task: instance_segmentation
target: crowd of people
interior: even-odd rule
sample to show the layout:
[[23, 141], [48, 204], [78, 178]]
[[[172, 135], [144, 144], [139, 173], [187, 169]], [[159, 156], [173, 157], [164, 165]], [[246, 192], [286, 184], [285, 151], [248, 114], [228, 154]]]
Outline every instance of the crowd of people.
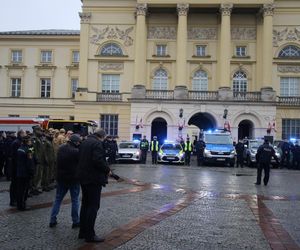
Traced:
[[[97, 212], [100, 206], [100, 200], [102, 187], [108, 183], [108, 176], [118, 179], [120, 178], [111, 172], [108, 164], [114, 162], [117, 149], [116, 139], [106, 135], [104, 130], [98, 129], [92, 134], [84, 137], [71, 131], [49, 129], [48, 131], [43, 131], [40, 126], [35, 126], [32, 133], [21, 130], [16, 133], [11, 132], [5, 133], [1, 132], [0, 136], [1, 174], [10, 181], [10, 206], [16, 206], [19, 211], [28, 210], [26, 203], [27, 198], [56, 188], [56, 194], [50, 217], [49, 227], [54, 228], [57, 224], [57, 216], [59, 212], [61, 204], [67, 192], [70, 191], [72, 205], [71, 210], [71, 215], [73, 223], [71, 228], [80, 228], [78, 237], [88, 242], [102, 242], [105, 240], [97, 236], [94, 230], [95, 221], [97, 216]], [[79, 199], [80, 189], [82, 193], [81, 209], [79, 213]]]
[[48, 192], [55, 188], [56, 168], [56, 158], [59, 146], [67, 142], [73, 133], [72, 131], [66, 131], [63, 129], [58, 130], [50, 129], [46, 131], [43, 131], [40, 126], [35, 126], [32, 133], [28, 131], [21, 130], [16, 133], [14, 132], [0, 132], [0, 173], [2, 177], [4, 176], [11, 182], [10, 187], [10, 206], [16, 206], [20, 210], [26, 210], [25, 202], [28, 197], [41, 194], [43, 192]]

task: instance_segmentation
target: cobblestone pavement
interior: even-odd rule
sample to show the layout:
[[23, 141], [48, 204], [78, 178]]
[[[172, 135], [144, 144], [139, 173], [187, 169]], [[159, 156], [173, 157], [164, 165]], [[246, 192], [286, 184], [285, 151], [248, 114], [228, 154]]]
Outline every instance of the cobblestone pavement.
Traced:
[[99, 244], [89, 244], [77, 239], [79, 229], [72, 229], [70, 197], [66, 197], [58, 218], [58, 224], [56, 228], [48, 228], [51, 205], [55, 195], [55, 190], [29, 199], [28, 204], [31, 210], [24, 212], [19, 212], [8, 206], [9, 200], [8, 194], [9, 183], [3, 180], [0, 181], [0, 249], [133, 249], [151, 249], [155, 250], [196, 249], [300, 249], [300, 171], [282, 170], [272, 170], [269, 186], [255, 186], [256, 176], [256, 170], [248, 168], [241, 169], [217, 167], [188, 167], [172, 165], [158, 165], [121, 164], [113, 166], [114, 172], [124, 178], [123, 182], [111, 181], [103, 191], [100, 208], [96, 223], [96, 231], [98, 235], [106, 238], [106, 242]]

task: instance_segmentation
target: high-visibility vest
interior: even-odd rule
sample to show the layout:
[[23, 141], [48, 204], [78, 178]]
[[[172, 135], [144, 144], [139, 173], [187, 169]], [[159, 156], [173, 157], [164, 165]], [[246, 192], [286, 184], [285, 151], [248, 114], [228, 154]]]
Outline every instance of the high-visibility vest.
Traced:
[[186, 142], [185, 145], [184, 151], [187, 152], [191, 152], [192, 150], [192, 146], [191, 142]]
[[[159, 146], [158, 141], [154, 141], [151, 141], [151, 151], [156, 151], [156, 153], [159, 149]], [[154, 143], [154, 142], [155, 142], [155, 146]]]

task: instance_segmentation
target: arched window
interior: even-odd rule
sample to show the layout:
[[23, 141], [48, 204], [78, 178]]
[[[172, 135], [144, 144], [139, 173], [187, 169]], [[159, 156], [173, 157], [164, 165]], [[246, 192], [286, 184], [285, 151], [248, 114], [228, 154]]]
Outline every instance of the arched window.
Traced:
[[192, 80], [192, 90], [197, 91], [207, 91], [208, 89], [208, 77], [206, 72], [202, 70], [200, 70], [196, 72], [195, 73]]
[[156, 90], [167, 90], [168, 82], [168, 74], [166, 70], [163, 69], [159, 69], [155, 71], [153, 81], [153, 89]]
[[279, 52], [279, 57], [282, 58], [287, 57], [289, 58], [294, 57], [299, 58], [300, 56], [300, 48], [294, 45], [290, 45], [285, 47]]
[[102, 49], [101, 50], [100, 55], [103, 56], [122, 56], [123, 54], [123, 52], [121, 48], [117, 44], [113, 43], [109, 43], [109, 44], [104, 45]]
[[233, 76], [233, 92], [247, 92], [247, 75], [242, 71], [237, 71]]

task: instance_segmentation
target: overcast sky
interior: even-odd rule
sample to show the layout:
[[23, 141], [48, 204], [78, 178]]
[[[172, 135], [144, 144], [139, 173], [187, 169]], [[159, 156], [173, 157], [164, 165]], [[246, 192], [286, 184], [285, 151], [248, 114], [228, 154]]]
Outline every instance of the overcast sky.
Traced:
[[81, 0], [5, 0], [1, 0], [0, 9], [0, 31], [30, 30], [45, 29], [80, 29], [80, 20], [78, 14], [81, 10]]

